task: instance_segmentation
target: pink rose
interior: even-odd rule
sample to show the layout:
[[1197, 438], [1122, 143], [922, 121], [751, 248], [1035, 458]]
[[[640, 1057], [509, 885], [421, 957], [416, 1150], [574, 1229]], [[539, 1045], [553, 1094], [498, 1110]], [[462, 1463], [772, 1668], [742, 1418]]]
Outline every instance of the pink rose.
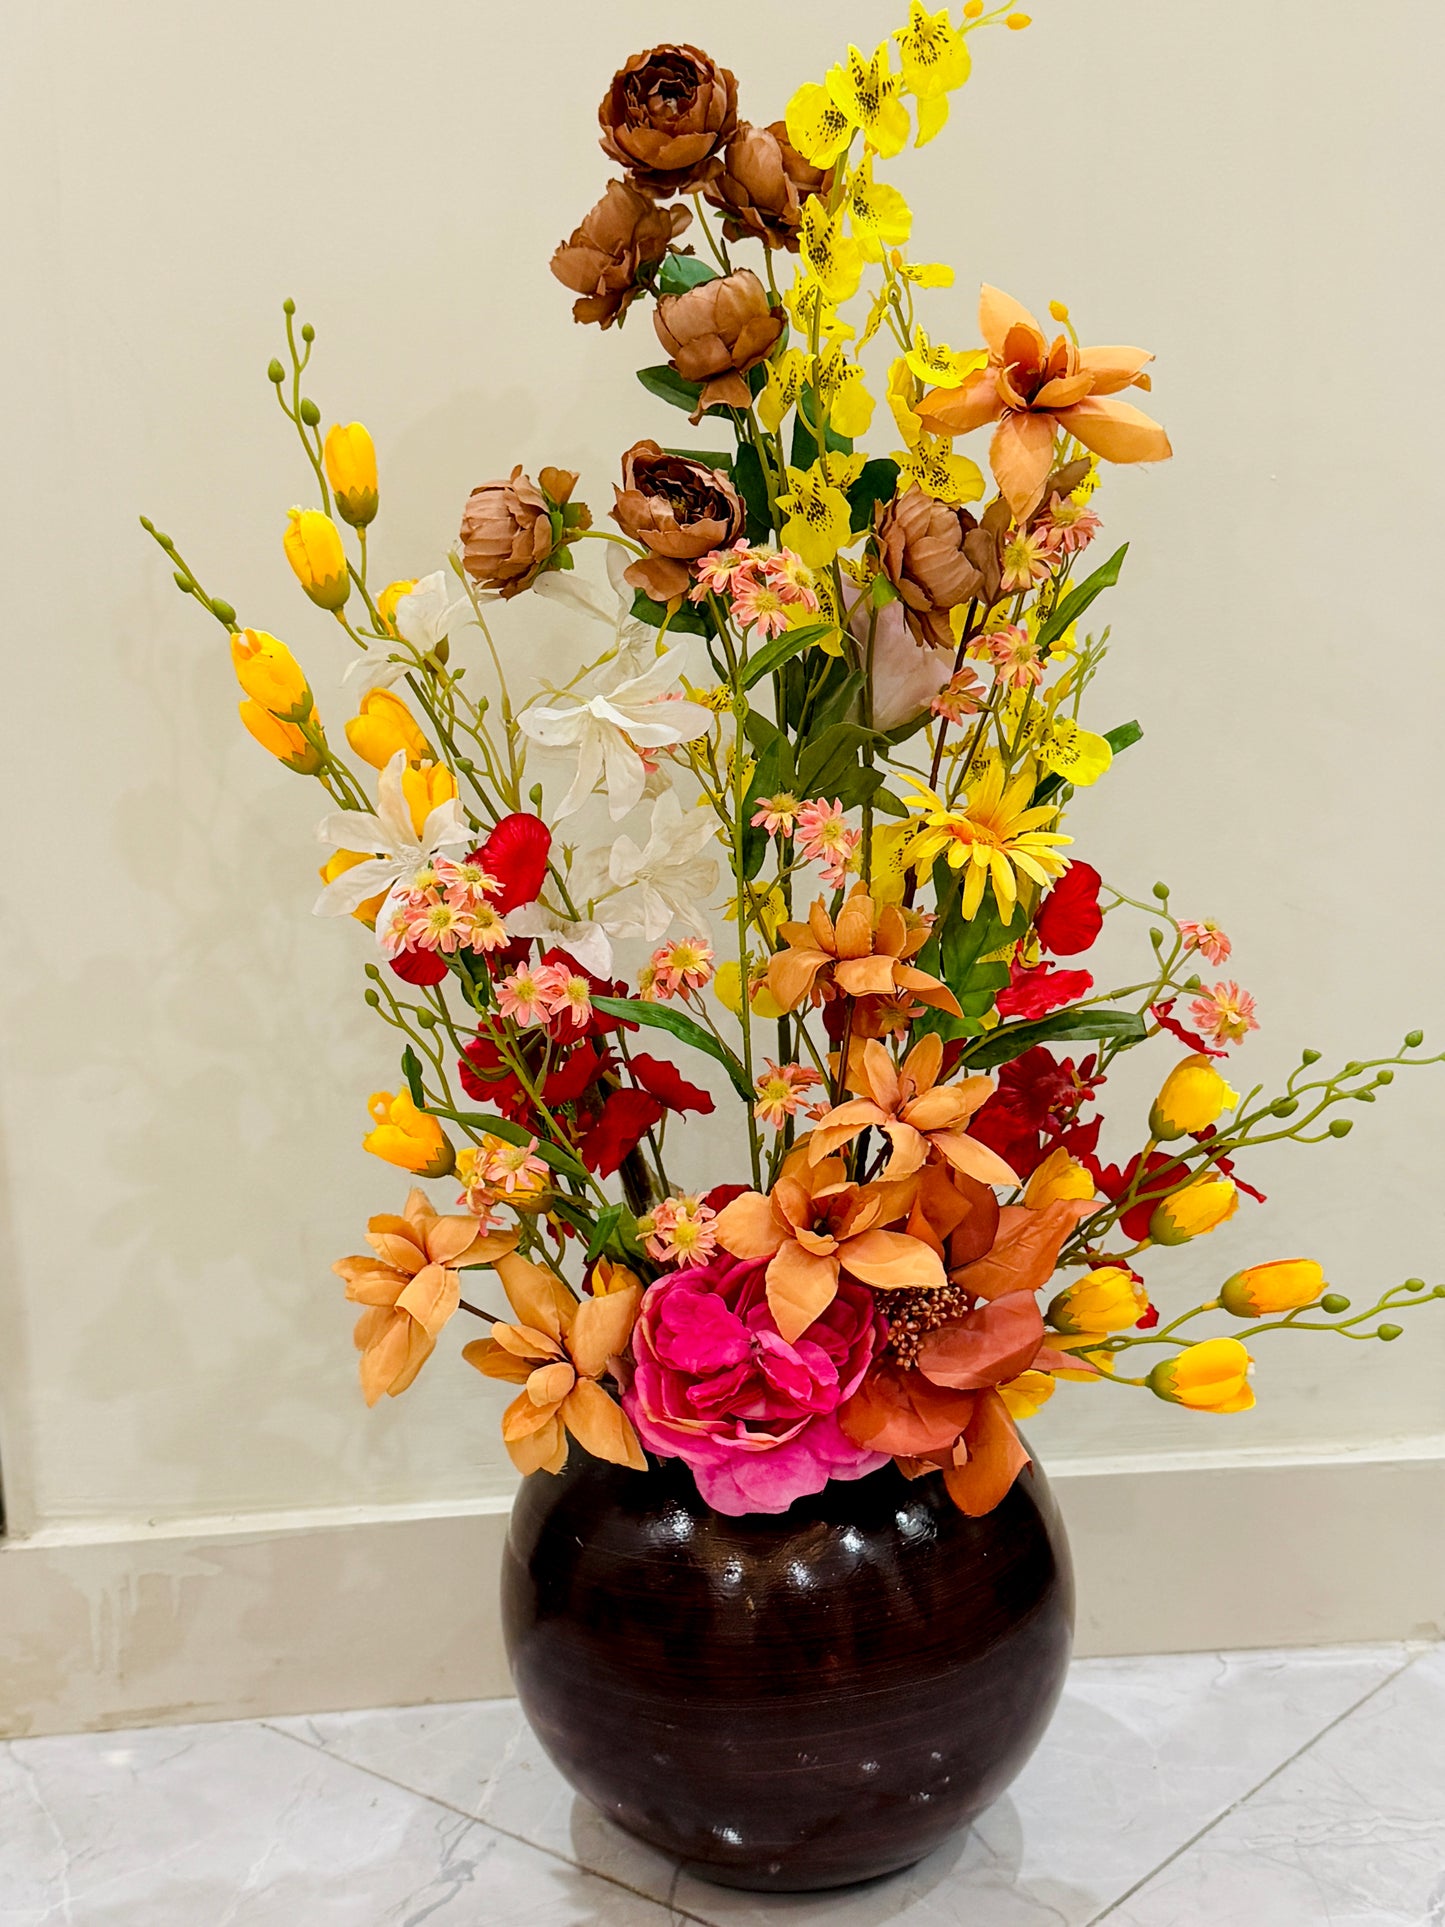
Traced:
[[835, 1416], [886, 1339], [887, 1328], [868, 1289], [844, 1278], [830, 1307], [792, 1344], [781, 1338], [766, 1301], [765, 1265], [719, 1254], [711, 1262], [662, 1278], [646, 1292], [632, 1340], [636, 1376], [622, 1403], [644, 1444], [661, 1457], [679, 1457], [690, 1467], [704, 1501], [726, 1515], [784, 1512], [797, 1498], [819, 1491], [832, 1479], [857, 1479], [887, 1463], [887, 1455], [860, 1448], [844, 1435]]

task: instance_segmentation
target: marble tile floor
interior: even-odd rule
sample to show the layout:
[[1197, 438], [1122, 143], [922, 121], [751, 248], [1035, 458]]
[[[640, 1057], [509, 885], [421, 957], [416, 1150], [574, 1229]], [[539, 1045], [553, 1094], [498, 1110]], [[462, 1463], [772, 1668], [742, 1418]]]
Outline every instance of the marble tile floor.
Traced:
[[862, 1888], [816, 1897], [760, 1897], [714, 1888], [624, 1835], [571, 1793], [545, 1760], [510, 1701], [17, 1741], [0, 1747], [0, 1927], [676, 1927], [685, 1921], [711, 1927], [1093, 1927], [1445, 1927], [1445, 1647], [1388, 1646], [1077, 1662], [1053, 1728], [1025, 1774], [968, 1835], [906, 1874]]

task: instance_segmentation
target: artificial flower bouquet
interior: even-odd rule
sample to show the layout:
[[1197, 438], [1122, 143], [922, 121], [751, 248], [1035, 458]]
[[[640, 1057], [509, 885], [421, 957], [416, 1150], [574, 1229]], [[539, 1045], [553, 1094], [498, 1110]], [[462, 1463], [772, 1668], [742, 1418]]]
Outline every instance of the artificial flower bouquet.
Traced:
[[[906, 26], [797, 89], [780, 120], [743, 120], [734, 75], [693, 45], [660, 45], [627, 60], [601, 101], [602, 147], [615, 176], [551, 263], [581, 323], [647, 337], [642, 388], [678, 410], [673, 447], [643, 438], [625, 452], [601, 527], [564, 468], [516, 468], [471, 492], [446, 567], [382, 585], [368, 558], [380, 498], [373, 441], [359, 423], [329, 427], [309, 392], [314, 333], [286, 303], [286, 354], [268, 374], [304, 454], [312, 506], [292, 509], [282, 540], [301, 588], [351, 649], [355, 715], [328, 729], [292, 651], [216, 597], [150, 522], [182, 588], [226, 630], [246, 728], [265, 750], [327, 792], [320, 915], [359, 922], [367, 1001], [400, 1043], [399, 1078], [371, 1098], [366, 1150], [419, 1182], [367, 1227], [368, 1254], [341, 1259], [367, 1402], [407, 1390], [457, 1315], [483, 1326], [462, 1354], [484, 1376], [516, 1385], [501, 1432], [521, 1472], [559, 1472], [573, 1446], [643, 1472], [649, 1454], [683, 1460], [718, 1511], [766, 1513], [895, 1460], [909, 1477], [939, 1477], [965, 1514], [995, 1508], [1028, 1458], [1015, 1427], [1066, 1383], [1224, 1414], [1250, 1408], [1253, 1339], [1298, 1330], [1393, 1340], [1398, 1310], [1444, 1293], [1411, 1279], [1362, 1311], [1328, 1288], [1319, 1262], [1269, 1252], [1188, 1309], [1168, 1303], [1168, 1255], [1261, 1198], [1240, 1170], [1256, 1145], [1335, 1138], [1422, 1045], [1326, 1074], [1308, 1050], [1279, 1093], [1237, 1092], [1224, 1059], [1258, 1024], [1217, 923], [1175, 917], [1167, 888], [1132, 897], [1073, 853], [1066, 811], [1142, 733], [1085, 721], [1108, 650], [1095, 610], [1126, 558], [1100, 541], [1107, 467], [1169, 458], [1167, 434], [1130, 396], [1151, 386], [1145, 349], [1084, 346], [1059, 302], [1046, 322], [994, 286], [965, 309], [948, 268], [921, 257], [891, 163], [943, 130], [979, 31], [1028, 19], [968, 0], [960, 18], [913, 3]], [[573, 617], [576, 662], [564, 685], [521, 688], [488, 623], [491, 604], [545, 596]], [[1104, 1161], [1102, 1100], [1120, 1054], [1152, 1042], [1164, 1062], [1149, 1117], [1114, 1121], [1123, 1160]], [[708, 1126], [737, 1181], [687, 1194], [668, 1173], [682, 1119], [711, 1117], [721, 1089], [733, 1115]], [[1083, 959], [1112, 917], [1140, 920], [1138, 981], [1101, 993]], [[495, 1273], [511, 1315], [486, 1308]]]

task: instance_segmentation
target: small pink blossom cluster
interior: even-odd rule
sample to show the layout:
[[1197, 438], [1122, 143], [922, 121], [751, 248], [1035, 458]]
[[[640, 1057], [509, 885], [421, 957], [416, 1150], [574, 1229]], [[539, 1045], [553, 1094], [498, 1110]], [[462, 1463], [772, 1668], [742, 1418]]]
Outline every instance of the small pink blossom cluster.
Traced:
[[977, 713], [983, 707], [983, 685], [976, 671], [965, 665], [955, 673], [945, 687], [931, 700], [930, 709], [933, 715], [951, 724], [959, 725], [969, 716]]
[[1189, 951], [1197, 951], [1216, 967], [1222, 966], [1232, 954], [1232, 942], [1219, 925], [1211, 920], [1197, 921], [1181, 921], [1178, 926], [1179, 934]]
[[639, 988], [643, 1001], [664, 1002], [704, 989], [714, 973], [715, 959], [712, 946], [702, 937], [674, 940], [656, 950], [640, 976]]
[[689, 597], [700, 604], [713, 595], [727, 598], [732, 616], [742, 630], [753, 629], [762, 639], [771, 639], [789, 629], [795, 610], [817, 613], [820, 606], [812, 572], [794, 551], [753, 548], [744, 538], [728, 548], [711, 552], [696, 563], [697, 582]]
[[996, 671], [998, 683], [1005, 688], [1024, 689], [1042, 683], [1044, 671], [1037, 640], [1018, 624], [1005, 624], [981, 636], [971, 648], [972, 652], [991, 661]]
[[755, 1114], [760, 1121], [778, 1129], [801, 1108], [807, 1094], [822, 1082], [820, 1074], [812, 1068], [795, 1063], [780, 1065], [769, 1059], [765, 1059], [765, 1071], [755, 1082]]
[[519, 1209], [526, 1205], [535, 1205], [549, 1189], [548, 1165], [536, 1155], [538, 1140], [534, 1137], [520, 1146], [488, 1136], [480, 1147], [469, 1147], [458, 1154], [457, 1171], [465, 1187], [458, 1200], [479, 1219], [482, 1231], [492, 1228], [498, 1206], [509, 1201]]
[[781, 839], [796, 838], [796, 853], [800, 861], [821, 863], [823, 880], [833, 888], [842, 888], [853, 865], [861, 842], [861, 832], [847, 827], [841, 802], [818, 799], [801, 803], [792, 793], [781, 792], [772, 797], [761, 799], [751, 819], [751, 825]]
[[551, 963], [525, 967], [504, 979], [497, 990], [498, 1007], [502, 1016], [523, 1027], [545, 1024], [558, 1020], [578, 1032], [586, 1026], [591, 1016], [591, 991], [587, 978], [565, 964]]
[[644, 1222], [646, 1251], [657, 1263], [679, 1266], [706, 1262], [717, 1250], [716, 1211], [697, 1197], [677, 1196], [661, 1201]]
[[510, 941], [505, 921], [490, 898], [502, 886], [473, 859], [460, 863], [437, 857], [412, 874], [406, 885], [393, 892], [388, 912], [377, 933], [384, 954], [393, 958], [410, 949], [452, 955], [467, 949], [488, 952], [504, 947]]
[[1084, 503], [1076, 502], [1071, 496], [1064, 498], [1055, 493], [1043, 515], [1034, 527], [1043, 534], [1050, 548], [1060, 555], [1071, 556], [1079, 553], [1090, 544], [1102, 526], [1100, 517]]
[[1216, 984], [1190, 1005], [1191, 1014], [1201, 1033], [1218, 1045], [1238, 1044], [1252, 1031], [1259, 1029], [1255, 998], [1233, 981]]

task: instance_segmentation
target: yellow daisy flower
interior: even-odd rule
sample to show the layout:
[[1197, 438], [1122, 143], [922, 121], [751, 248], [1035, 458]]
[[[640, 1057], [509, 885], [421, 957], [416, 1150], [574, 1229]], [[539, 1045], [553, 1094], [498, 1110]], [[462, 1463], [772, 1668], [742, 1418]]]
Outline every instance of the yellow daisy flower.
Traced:
[[963, 881], [962, 915], [969, 920], [979, 912], [986, 889], [991, 886], [1000, 917], [1007, 923], [1019, 896], [1019, 876], [1044, 887], [1068, 867], [1059, 849], [1074, 839], [1044, 827], [1058, 820], [1056, 807], [1030, 805], [1038, 779], [1037, 765], [1030, 759], [1009, 779], [1001, 761], [992, 757], [983, 776], [970, 790], [962, 809], [952, 809], [919, 779], [901, 776], [918, 794], [911, 808], [918, 819], [907, 848], [907, 858], [922, 882], [940, 856], [953, 868], [967, 871]]

